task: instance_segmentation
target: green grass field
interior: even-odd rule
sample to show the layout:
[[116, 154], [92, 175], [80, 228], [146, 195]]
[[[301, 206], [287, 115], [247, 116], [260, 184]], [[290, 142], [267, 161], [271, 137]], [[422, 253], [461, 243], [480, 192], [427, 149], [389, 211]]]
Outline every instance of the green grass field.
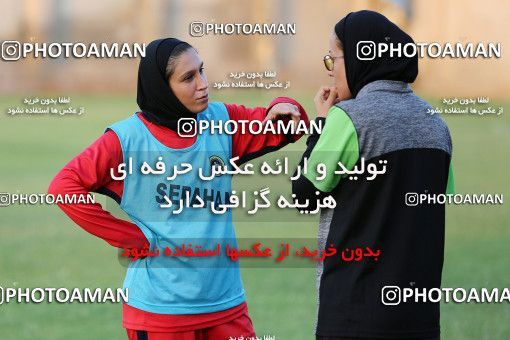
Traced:
[[[80, 229], [55, 206], [0, 206], [0, 287], [121, 287], [125, 268], [119, 264], [116, 249]], [[106, 126], [131, 114], [137, 108], [132, 96], [72, 96], [72, 105], [86, 107], [86, 113], [80, 117], [26, 116], [7, 116], [7, 107], [21, 105], [23, 96], [0, 97], [0, 192], [43, 193], [60, 168], [101, 134]], [[447, 213], [446, 252], [443, 279], [443, 287], [510, 287], [509, 265], [510, 253], [510, 222], [508, 209], [504, 206], [448, 206]], [[275, 335], [277, 340], [298, 339], [312, 339], [315, 319], [315, 270], [311, 268], [274, 268], [243, 268], [242, 272], [250, 313], [258, 335]], [[458, 116], [445, 117], [453, 137], [456, 191], [462, 193], [498, 193], [509, 194], [508, 175], [510, 140], [510, 104], [505, 104], [505, 113], [499, 117]], [[10, 304], [0, 305], [0, 339], [124, 339], [125, 333], [121, 326], [121, 306], [114, 304]], [[441, 305], [442, 339], [510, 339], [510, 306], [506, 304], [450, 304]], [[260, 219], [255, 215], [251, 221], [243, 220], [235, 224], [238, 237], [265, 238], [314, 238], [317, 227], [317, 218], [285, 219], [279, 217]], [[246, 95], [233, 97], [222, 96], [221, 100], [251, 106], [268, 104], [270, 96], [252, 96]], [[311, 95], [298, 97], [309, 112], [313, 112]], [[286, 147], [284, 152], [304, 150], [304, 140]], [[235, 179], [236, 188], [253, 187], [253, 183], [243, 179]], [[289, 192], [289, 183], [281, 180], [274, 190]], [[105, 198], [101, 201], [111, 208], [116, 204]]]

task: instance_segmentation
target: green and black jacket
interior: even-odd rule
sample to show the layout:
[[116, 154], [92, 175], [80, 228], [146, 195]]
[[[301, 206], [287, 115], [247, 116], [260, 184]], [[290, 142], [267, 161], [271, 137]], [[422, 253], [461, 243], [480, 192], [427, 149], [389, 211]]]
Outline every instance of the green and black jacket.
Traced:
[[[337, 208], [321, 210], [318, 238], [320, 250], [332, 245], [339, 250], [361, 248], [379, 249], [381, 253], [377, 260], [369, 258], [359, 261], [347, 262], [333, 256], [319, 263], [317, 270], [318, 310], [316, 334], [320, 336], [374, 338], [388, 338], [433, 337], [439, 335], [439, 303], [404, 303], [397, 305], [383, 305], [381, 291], [384, 286], [423, 288], [440, 288], [444, 253], [445, 207], [439, 204], [421, 204], [414, 206], [406, 205], [406, 193], [442, 194], [453, 191], [451, 164], [452, 144], [448, 128], [440, 116], [427, 114], [430, 105], [415, 95], [407, 83], [383, 80], [370, 83], [363, 88], [354, 99], [341, 102], [329, 110], [322, 132], [309, 137], [304, 155], [308, 160], [307, 173], [293, 182], [293, 191], [299, 201], [306, 199], [316, 203], [316, 191], [334, 196]], [[365, 175], [357, 175], [358, 179], [349, 179], [352, 175], [333, 174], [339, 161], [350, 171], [360, 166], [362, 157], [366, 164], [375, 163], [381, 170], [382, 164], [386, 165], [386, 172], [369, 181]], [[327, 167], [327, 176], [318, 181], [316, 167], [320, 162]]]

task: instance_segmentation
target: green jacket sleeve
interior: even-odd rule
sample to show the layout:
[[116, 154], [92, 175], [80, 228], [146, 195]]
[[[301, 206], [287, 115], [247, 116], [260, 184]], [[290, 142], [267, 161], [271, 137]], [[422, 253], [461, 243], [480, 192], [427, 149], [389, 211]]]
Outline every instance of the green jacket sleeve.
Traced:
[[[359, 159], [359, 148], [357, 132], [350, 117], [339, 107], [333, 106], [329, 111], [321, 134], [309, 157], [308, 161], [307, 172], [304, 176], [318, 189], [323, 192], [331, 192], [340, 182], [342, 175], [333, 172], [341, 168], [337, 165], [340, 161], [347, 170], [352, 170]], [[325, 176], [317, 171], [318, 164], [324, 164], [326, 171]]]
[[454, 179], [452, 162], [450, 160], [448, 179], [447, 181], [446, 194], [455, 194], [455, 188]]

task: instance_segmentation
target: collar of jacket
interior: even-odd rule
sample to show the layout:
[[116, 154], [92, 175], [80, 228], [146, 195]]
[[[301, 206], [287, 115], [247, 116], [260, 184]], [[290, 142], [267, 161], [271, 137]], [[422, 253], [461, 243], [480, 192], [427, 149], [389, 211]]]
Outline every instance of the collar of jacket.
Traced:
[[364, 96], [372, 92], [376, 91], [395, 92], [399, 93], [412, 92], [412, 90], [409, 83], [404, 82], [400, 81], [388, 80], [378, 80], [367, 84], [361, 89], [356, 97], [356, 99]]

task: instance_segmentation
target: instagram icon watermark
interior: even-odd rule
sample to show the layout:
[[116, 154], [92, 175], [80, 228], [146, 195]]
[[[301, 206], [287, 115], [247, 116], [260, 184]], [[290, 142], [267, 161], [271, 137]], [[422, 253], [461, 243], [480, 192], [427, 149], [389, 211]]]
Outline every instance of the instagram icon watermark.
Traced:
[[1, 47], [1, 57], [3, 60], [10, 61], [15, 61], [20, 59], [21, 57], [21, 43], [17, 41], [3, 41]]
[[392, 58], [412, 57], [425, 58], [425, 57], [432, 58], [481, 58], [485, 59], [490, 58], [501, 58], [501, 43], [462, 43], [446, 43], [442, 44], [434, 42], [430, 43], [390, 43], [391, 37], [385, 37], [387, 42], [359, 41], [356, 46], [356, 55], [359, 60], [365, 61], [369, 61], [386, 56]]
[[70, 42], [52, 42], [48, 43], [44, 42], [23, 42], [11, 40], [2, 41], [1, 48], [1, 58], [5, 61], [16, 61], [27, 57], [38, 58], [75, 58], [79, 59], [84, 58], [136, 58], [145, 56], [145, 44], [131, 43], [92, 43]]
[[459, 288], [414, 288], [406, 287], [402, 288], [398, 286], [384, 286], [381, 291], [381, 301], [383, 305], [390, 306], [395, 306], [404, 303], [437, 303], [441, 302], [446, 303], [510, 303], [510, 292], [509, 288]]

